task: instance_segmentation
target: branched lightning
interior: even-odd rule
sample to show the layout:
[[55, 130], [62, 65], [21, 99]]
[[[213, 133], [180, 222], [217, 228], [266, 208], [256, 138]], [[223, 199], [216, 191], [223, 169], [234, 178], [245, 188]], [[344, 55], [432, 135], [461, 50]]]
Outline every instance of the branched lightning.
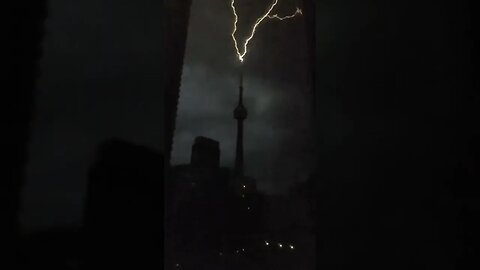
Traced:
[[272, 19], [276, 19], [281, 20], [289, 19], [293, 18], [298, 15], [302, 15], [303, 14], [301, 9], [299, 8], [297, 8], [295, 12], [291, 15], [286, 16], [282, 17], [281, 17], [277, 14], [272, 15], [268, 15], [268, 18]]
[[269, 7], [265, 13], [257, 19], [254, 25], [250, 34], [243, 44], [243, 52], [240, 51], [237, 40], [236, 39], [235, 34], [237, 30], [238, 16], [236, 12], [235, 4], [235, 0], [231, 0], [231, 6], [234, 16], [234, 22], [233, 31], [231, 35], [233, 40], [236, 51], [237, 56], [241, 63], [244, 61], [244, 58], [248, 51], [248, 44], [253, 38], [256, 32], [257, 28], [266, 18], [282, 20], [293, 18], [297, 15], [302, 13], [301, 9], [297, 8], [294, 14], [288, 16], [282, 17], [278, 16], [278, 14], [270, 15], [272, 11], [278, 3], [278, 0], [274, 0], [274, 1]]
[[232, 0], [231, 2], [231, 6], [234, 16], [234, 26], [233, 31], [231, 35], [233, 40], [237, 55], [240, 61], [243, 62], [243, 56], [245, 56], [241, 54], [239, 50], [237, 41], [235, 37], [235, 34], [237, 30], [238, 16], [236, 12], [235, 5], [235, 0]]

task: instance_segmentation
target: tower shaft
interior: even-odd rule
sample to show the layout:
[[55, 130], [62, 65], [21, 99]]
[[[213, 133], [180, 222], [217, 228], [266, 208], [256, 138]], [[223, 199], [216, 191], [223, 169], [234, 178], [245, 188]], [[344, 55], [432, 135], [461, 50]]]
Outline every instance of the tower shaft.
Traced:
[[237, 138], [236, 142], [235, 165], [235, 174], [238, 176], [244, 176], [244, 167], [243, 144], [243, 123], [247, 116], [247, 111], [243, 104], [243, 75], [241, 71], [240, 76], [239, 97], [238, 104], [234, 111], [234, 117], [237, 121]]
[[243, 144], [243, 120], [237, 120], [237, 137], [236, 146], [235, 167], [235, 172], [237, 176], [243, 176], [244, 168]]

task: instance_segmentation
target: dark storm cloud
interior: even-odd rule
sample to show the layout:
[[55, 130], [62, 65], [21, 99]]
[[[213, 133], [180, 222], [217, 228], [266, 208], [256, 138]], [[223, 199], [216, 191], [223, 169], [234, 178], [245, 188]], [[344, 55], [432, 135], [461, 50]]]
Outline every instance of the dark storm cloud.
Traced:
[[[299, 18], [289, 21], [282, 21], [266, 20], [258, 28], [256, 36], [251, 40], [245, 64], [247, 72], [252, 76], [264, 78], [270, 77], [277, 82], [292, 82], [305, 81], [308, 74], [305, 70], [306, 65], [298, 65], [294, 70], [290, 65], [297, 63], [305, 63], [307, 57], [305, 44], [306, 40], [305, 31], [303, 20]], [[186, 64], [195, 64], [206, 65], [220, 74], [236, 72], [238, 64], [234, 51], [233, 42], [231, 38], [234, 17], [230, 5], [230, 0], [193, 0], [186, 54], [187, 54]], [[239, 18], [236, 36], [240, 44], [245, 40], [245, 36], [250, 33], [253, 23], [267, 8], [271, 4], [271, 0], [237, 0], [236, 5]], [[284, 0], [279, 2], [275, 10], [280, 14], [291, 14], [296, 10], [297, 0]]]
[[161, 101], [160, 65], [162, 41], [159, 32], [162, 26], [158, 13], [160, 6], [156, 1], [143, 1], [139, 2], [111, 0], [93, 1], [53, 1], [49, 2], [49, 16], [46, 23], [46, 36], [44, 42], [44, 56], [41, 62], [42, 75], [38, 83], [37, 105], [29, 150], [30, 156], [27, 168], [27, 181], [24, 191], [24, 197], [22, 221], [26, 227], [47, 226], [73, 223], [78, 224], [81, 219], [87, 171], [97, 144], [107, 138], [114, 136], [154, 147], [160, 147], [161, 137], [160, 117]]
[[[251, 43], [244, 66], [245, 80], [245, 103], [249, 112], [248, 118], [245, 123], [245, 156], [247, 173], [257, 178], [261, 189], [271, 192], [283, 191], [294, 182], [305, 179], [305, 175], [312, 163], [313, 150], [309, 140], [311, 134], [310, 123], [310, 83], [308, 79], [305, 31], [302, 18], [281, 22], [267, 21], [258, 28], [257, 34]], [[236, 123], [233, 117], [233, 110], [236, 106], [238, 95], [238, 64], [230, 34], [232, 30], [233, 17], [229, 1], [216, 1], [195, 0], [193, 3], [182, 82], [177, 125], [174, 141], [173, 163], [183, 163], [189, 161], [191, 146], [196, 135], [207, 136], [220, 141], [223, 166], [233, 165], [236, 134]], [[243, 40], [241, 34], [250, 29], [252, 21], [267, 8], [270, 1], [236, 1], [239, 15], [239, 40]], [[280, 1], [278, 8], [279, 14], [286, 14], [295, 11], [295, 1]]]

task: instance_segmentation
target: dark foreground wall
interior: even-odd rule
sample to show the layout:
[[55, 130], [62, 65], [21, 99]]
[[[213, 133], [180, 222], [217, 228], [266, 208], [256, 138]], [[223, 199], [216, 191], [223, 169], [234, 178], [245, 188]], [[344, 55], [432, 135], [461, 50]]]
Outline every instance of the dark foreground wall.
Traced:
[[319, 256], [317, 262], [319, 269], [462, 269], [466, 264], [474, 262], [474, 251], [478, 249], [478, 233], [473, 228], [478, 216], [478, 166], [478, 104], [477, 79], [474, 74], [476, 64], [473, 39], [473, 6], [467, 1], [373, 1], [325, 0], [316, 2], [317, 60], [317, 123], [320, 153], [319, 172], [319, 210], [317, 214], [318, 252]]
[[[37, 62], [41, 55], [41, 44], [43, 36], [43, 24], [46, 17], [46, 1], [35, 1], [28, 5], [14, 1], [6, 1], [2, 6], [2, 31], [1, 44], [3, 58], [2, 63], [4, 70], [0, 76], [2, 86], [0, 91], [2, 95], [0, 109], [3, 137], [1, 146], [2, 172], [0, 179], [0, 248], [11, 252], [15, 250], [14, 245], [18, 231], [19, 196], [24, 180], [24, 167], [27, 160], [26, 152], [29, 136], [29, 129], [32, 117], [33, 101], [35, 82], [39, 73]], [[0, 257], [0, 269], [10, 269], [6, 264], [10, 264], [13, 257], [10, 253], [1, 252], [6, 257]]]
[[146, 269], [160, 269], [163, 264], [162, 256], [163, 250], [163, 156], [152, 149], [116, 139], [106, 141], [99, 146], [95, 161], [89, 173], [88, 190], [86, 205], [84, 234], [86, 238], [84, 249], [86, 269], [100, 269], [124, 267], [131, 269], [137, 268]]

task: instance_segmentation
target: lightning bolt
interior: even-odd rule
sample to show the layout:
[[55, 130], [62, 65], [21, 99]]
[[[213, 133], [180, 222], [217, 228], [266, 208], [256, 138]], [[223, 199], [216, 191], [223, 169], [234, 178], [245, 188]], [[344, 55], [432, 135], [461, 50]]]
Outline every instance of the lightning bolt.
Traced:
[[293, 18], [298, 15], [302, 15], [303, 14], [301, 9], [299, 8], [297, 8], [295, 12], [291, 15], [286, 16], [282, 17], [281, 17], [277, 14], [272, 15], [268, 15], [268, 18], [272, 19], [276, 19], [281, 20], [289, 19]]
[[269, 7], [265, 13], [257, 19], [254, 25], [250, 34], [243, 44], [243, 52], [240, 51], [238, 43], [235, 35], [237, 31], [238, 16], [236, 12], [235, 4], [235, 0], [231, 0], [231, 6], [234, 16], [234, 23], [233, 30], [231, 35], [233, 40], [236, 51], [237, 56], [239, 60], [243, 63], [245, 56], [248, 51], [248, 45], [255, 35], [256, 31], [258, 27], [266, 18], [282, 20], [293, 18], [297, 15], [302, 13], [301, 9], [297, 8], [296, 12], [291, 15], [283, 17], [278, 16], [278, 14], [270, 15], [272, 11], [278, 3], [278, 0], [274, 0], [274, 1]]

